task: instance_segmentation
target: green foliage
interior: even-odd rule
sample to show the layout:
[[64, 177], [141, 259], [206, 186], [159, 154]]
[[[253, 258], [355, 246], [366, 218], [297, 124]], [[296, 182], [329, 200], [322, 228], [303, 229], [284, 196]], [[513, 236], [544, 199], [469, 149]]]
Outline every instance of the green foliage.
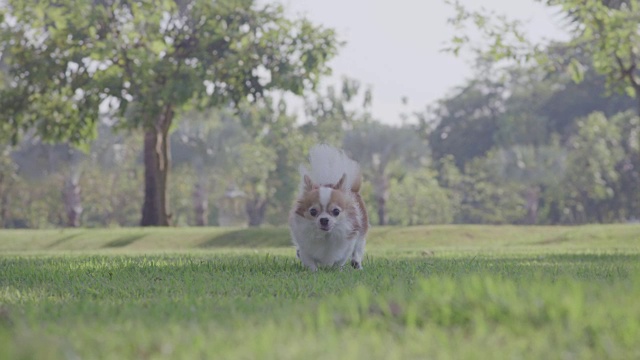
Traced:
[[[132, 136], [114, 136], [107, 127], [101, 127], [99, 137], [92, 143], [90, 151], [86, 154], [82, 154], [73, 148], [63, 144], [53, 146], [41, 143], [37, 138], [26, 139], [15, 147], [10, 155], [15, 168], [14, 181], [8, 184], [6, 202], [5, 227], [32, 227], [36, 228], [59, 227], [68, 225], [69, 217], [67, 213], [69, 206], [81, 206], [76, 212], [82, 226], [133, 226], [139, 210], [137, 201], [141, 196], [139, 185], [142, 175], [142, 170], [137, 162], [139, 150], [131, 142]], [[65, 194], [70, 180], [74, 180], [80, 195], [80, 203], [70, 203]]]
[[10, 223], [10, 203], [15, 194], [11, 192], [19, 179], [17, 172], [17, 167], [10, 157], [11, 151], [10, 147], [0, 148], [0, 227], [9, 227]]
[[266, 213], [266, 220], [271, 224], [283, 224], [287, 222], [290, 209], [297, 194], [299, 181], [299, 165], [305, 161], [308, 148], [311, 143], [297, 124], [297, 117], [288, 113], [284, 102], [279, 102], [278, 107], [278, 112], [272, 119], [270, 132], [262, 139], [262, 143], [275, 150], [275, 169], [269, 175], [268, 186], [275, 189]]
[[92, 142], [88, 161], [81, 163], [82, 173], [80, 179], [81, 196], [83, 209], [82, 226], [93, 227], [136, 226], [139, 213], [139, 204], [142, 200], [141, 182], [145, 170], [141, 167], [140, 156], [141, 148], [137, 141], [138, 132], [124, 132], [114, 135], [112, 127], [100, 126], [98, 137]]
[[304, 160], [309, 142], [297, 124], [297, 117], [289, 113], [285, 102], [282, 98], [275, 104], [271, 98], [266, 98], [263, 103], [242, 107], [239, 113], [240, 121], [252, 140], [239, 149], [239, 161], [240, 167], [233, 172], [238, 174], [236, 180], [248, 196], [247, 201], [247, 213], [249, 217], [249, 223], [253, 226], [261, 225], [265, 221], [274, 224], [285, 224], [297, 190], [299, 180], [298, 167]]
[[181, 183], [174, 189], [170, 189], [170, 200], [180, 207], [172, 211], [181, 213], [179, 225], [199, 225], [218, 224], [218, 210], [222, 205], [222, 199], [226, 191], [237, 186], [236, 178], [239, 163], [238, 150], [243, 144], [252, 140], [231, 108], [212, 108], [205, 111], [192, 111], [182, 115], [176, 130], [171, 134], [171, 145], [173, 165], [173, 178]]
[[478, 158], [467, 165], [460, 183], [455, 186], [461, 197], [459, 214], [456, 223], [475, 223], [496, 224], [517, 223], [522, 221], [526, 212], [525, 202], [520, 194], [524, 189], [522, 185], [517, 183], [502, 183], [499, 174], [494, 171], [484, 158]]
[[66, 220], [64, 205], [62, 198], [62, 190], [64, 182], [62, 174], [53, 174], [38, 180], [23, 180], [17, 183], [11, 188], [12, 194], [9, 203], [8, 227], [22, 228], [26, 227], [33, 228], [44, 228], [61, 227], [66, 224]]
[[563, 206], [563, 220], [570, 223], [581, 223], [593, 221], [606, 222], [623, 220], [628, 217], [633, 217], [638, 208], [633, 179], [621, 182], [621, 176], [627, 177], [632, 173], [637, 173], [633, 163], [628, 161], [639, 156], [640, 152], [624, 145], [631, 139], [632, 144], [637, 141], [638, 125], [637, 117], [631, 114], [624, 114], [608, 119], [601, 113], [596, 113], [578, 121], [578, 132], [570, 139], [566, 173], [560, 190], [554, 190], [555, 200]]
[[[565, 26], [572, 37], [567, 43], [555, 43], [550, 47], [568, 50], [563, 57], [556, 57], [548, 51], [547, 44], [536, 44], [525, 37], [520, 23], [484, 10], [469, 10], [456, 1], [452, 3], [457, 14], [450, 20], [458, 32], [451, 41], [448, 50], [457, 55], [462, 48], [471, 48], [474, 53], [497, 60], [513, 60], [523, 63], [535, 62], [539, 66], [549, 69], [565, 68], [575, 82], [583, 81], [586, 69], [591, 68], [605, 76], [608, 87], [636, 98], [636, 109], [640, 112], [640, 80], [637, 61], [640, 49], [637, 45], [640, 41], [640, 33], [636, 25], [640, 14], [640, 4], [637, 0], [619, 1], [587, 0], [537, 0], [548, 6], [559, 10], [565, 17]], [[470, 31], [476, 33], [484, 40], [488, 40], [488, 45], [473, 43], [478, 40], [466, 33]], [[467, 24], [471, 24], [472, 30], [468, 29]], [[585, 62], [584, 53], [589, 55]]]
[[111, 0], [100, 2], [85, 1], [60, 1], [51, 7], [49, 3], [37, 1], [27, 5], [20, 1], [8, 1], [1, 7], [11, 19], [0, 23], [0, 48], [7, 64], [8, 85], [0, 89], [0, 121], [3, 135], [15, 142], [23, 132], [33, 128], [45, 140], [87, 143], [92, 139], [103, 111], [117, 119], [117, 128], [145, 129], [145, 186], [141, 225], [168, 225], [167, 202], [167, 176], [170, 160], [166, 146], [175, 114], [192, 107], [201, 109], [258, 100], [271, 90], [285, 90], [300, 95], [306, 90], [315, 88], [321, 77], [330, 73], [327, 63], [336, 53], [339, 44], [333, 31], [313, 24], [304, 18], [293, 20], [288, 18], [280, 4], [260, 4], [251, 0], [131, 1]]
[[106, 2], [70, 1], [58, 2], [54, 8], [45, 2], [24, 3], [10, 0], [3, 8], [15, 21], [3, 21], [1, 43], [4, 49], [10, 81], [2, 93], [5, 134], [14, 136], [22, 129], [37, 127], [41, 135], [50, 139], [78, 142], [86, 141], [94, 131], [101, 101], [110, 100], [128, 120], [120, 125], [128, 127], [149, 127], [168, 109], [175, 109], [195, 99], [195, 103], [206, 106], [259, 97], [268, 89], [287, 89], [299, 95], [305, 89], [314, 87], [321, 77], [330, 71], [325, 64], [335, 53], [338, 45], [333, 31], [312, 24], [305, 19], [291, 20], [285, 18], [283, 8], [278, 5], [259, 5], [251, 1], [221, 1], [153, 2], [143, 1], [125, 2], [115, 0]]
[[452, 156], [446, 156], [439, 160], [436, 166], [438, 170], [437, 181], [447, 195], [451, 212], [454, 216], [453, 223], [474, 223], [489, 224], [522, 223], [526, 213], [526, 202], [523, 196], [526, 187], [524, 183], [510, 181], [505, 176], [505, 163], [501, 153], [491, 151], [484, 157], [480, 157], [468, 163], [462, 172], [457, 167]]
[[[568, 0], [545, 0], [547, 5], [559, 8], [572, 20], [570, 27], [573, 38], [567, 46], [582, 46], [587, 52], [592, 54], [592, 61], [590, 65], [607, 78], [607, 82], [610, 87], [625, 93], [640, 100], [640, 82], [637, 59], [640, 54], [640, 49], [637, 45], [640, 41], [640, 33], [636, 25], [640, 14], [640, 4], [637, 0], [615, 1], [590, 0], [586, 1]], [[581, 80], [582, 64], [576, 59], [572, 59], [569, 69], [576, 80]]]
[[[636, 102], [629, 97], [608, 91], [606, 83], [607, 79], [603, 76], [598, 74], [589, 66], [585, 72], [583, 81], [577, 84], [569, 80], [566, 74], [557, 72], [547, 77], [545, 84], [551, 91], [547, 91], [547, 100], [532, 108], [538, 118], [531, 121], [535, 124], [545, 123], [544, 126], [550, 134], [557, 133], [566, 138], [574, 132], [576, 120], [597, 111], [602, 112], [607, 116], [612, 116], [620, 112], [636, 109]], [[520, 99], [524, 103], [533, 101], [541, 95], [537, 93], [524, 93]], [[587, 62], [588, 58], [580, 57], [580, 61]], [[526, 108], [520, 108], [521, 112], [527, 112]], [[560, 57], [569, 55], [561, 53]]]
[[371, 89], [366, 89], [362, 94], [360, 81], [343, 77], [341, 87], [338, 91], [335, 86], [328, 86], [325, 93], [318, 91], [305, 99], [305, 112], [308, 121], [302, 127], [303, 132], [313, 143], [324, 143], [339, 147], [345, 134], [344, 130], [350, 128], [359, 122], [370, 120]]
[[[538, 147], [555, 146], [574, 132], [576, 120], [598, 110], [609, 116], [634, 108], [635, 104], [632, 100], [620, 95], [607, 93], [604, 78], [590, 69], [586, 72], [584, 81], [576, 85], [562, 72], [549, 73], [538, 68], [512, 66], [502, 70], [502, 76], [489, 76], [492, 72], [488, 69], [470, 81], [458, 91], [443, 99], [433, 108], [421, 115], [421, 125], [423, 133], [428, 140], [435, 161], [449, 155], [455, 156], [457, 166], [462, 169], [468, 161], [484, 155], [494, 147], [508, 148], [521, 145]], [[482, 67], [492, 66], [490, 61]]]
[[617, 181], [618, 175], [615, 169], [615, 165], [622, 160], [623, 154], [620, 144], [621, 133], [619, 128], [600, 113], [595, 113], [578, 122], [579, 131], [571, 140], [569, 158], [569, 181], [582, 191], [585, 196], [599, 201], [613, 196], [612, 184]]
[[[636, 120], [626, 111], [636, 106], [632, 100], [606, 90], [607, 77], [596, 73], [592, 66], [584, 66], [580, 84], [576, 84], [566, 72], [545, 68], [526, 66], [498, 66], [494, 60], [481, 60], [479, 64], [479, 74], [470, 81], [466, 89], [443, 100], [430, 112], [421, 116], [421, 124], [433, 150], [433, 157], [439, 171], [439, 182], [444, 188], [457, 190], [463, 210], [457, 221], [496, 222], [499, 218], [510, 223], [574, 223], [624, 221], [638, 219], [637, 193], [636, 160], [638, 156], [630, 145], [636, 141]], [[591, 60], [593, 56], [582, 49], [570, 50], [561, 46], [553, 46], [544, 50], [544, 55], [558, 63], [574, 57], [582, 64]], [[605, 132], [598, 135], [586, 133], [582, 119], [596, 112], [614, 124], [594, 126], [593, 131], [610, 127], [611, 132]], [[453, 159], [461, 172], [458, 176], [442, 165], [443, 158], [447, 164]], [[500, 201], [507, 201], [501, 205], [513, 210], [503, 213], [492, 206]], [[457, 184], [445, 178], [451, 174], [459, 178]], [[578, 138], [585, 142], [579, 145], [583, 150], [573, 148]], [[591, 194], [578, 201], [574, 193]], [[472, 168], [485, 170], [469, 172]], [[500, 72], [490, 71], [498, 67]], [[585, 170], [586, 165], [594, 167]]]
[[251, 194], [257, 198], [263, 198], [272, 195], [273, 188], [269, 188], [266, 183], [270, 172], [274, 171], [276, 166], [275, 162], [276, 158], [276, 154], [273, 150], [259, 144], [247, 143], [240, 146], [239, 155], [240, 162], [237, 167], [241, 188], [245, 189]]
[[435, 123], [422, 122], [422, 126], [427, 133], [429, 144], [434, 158], [438, 159], [451, 154], [460, 168], [476, 157], [483, 156], [495, 143], [495, 134], [497, 130], [498, 117], [502, 110], [502, 93], [504, 89], [502, 84], [486, 78], [472, 81], [459, 90], [456, 95], [440, 101], [430, 117], [435, 118]]
[[491, 171], [505, 182], [516, 182], [525, 185], [536, 185], [543, 186], [560, 184], [567, 167], [567, 164], [571, 162], [567, 158], [567, 151], [557, 144], [554, 144], [546, 146], [538, 147], [523, 145], [519, 145], [508, 148], [493, 149], [487, 157], [487, 164]]
[[407, 174], [400, 179], [392, 179], [389, 191], [389, 224], [396, 225], [405, 225], [446, 224], [453, 222], [456, 214], [456, 203], [453, 201], [451, 191], [440, 187], [434, 173], [428, 170], [418, 170]]
[[205, 182], [208, 189], [210, 208], [214, 209], [218, 206], [225, 191], [231, 189], [241, 191], [243, 197], [241, 206], [246, 207], [247, 216], [253, 216], [257, 226], [265, 222], [273, 224], [284, 224], [298, 186], [299, 176], [297, 171], [299, 164], [303, 163], [308, 143], [298, 126], [296, 116], [290, 114], [283, 99], [274, 104], [273, 98], [267, 97], [254, 103], [242, 103], [235, 112], [230, 109], [215, 108], [201, 113], [191, 112], [180, 125], [172, 137], [173, 158], [177, 164], [189, 164], [198, 174], [195, 183]]
[[[89, 1], [52, 3], [8, 1], [0, 5], [0, 48], [3, 71], [0, 75], [0, 142], [18, 144], [14, 151], [0, 155], [0, 212], [5, 226], [53, 227], [66, 225], [64, 195], [69, 179], [80, 175], [83, 226], [134, 226], [140, 201], [143, 172], [131, 135], [109, 136], [98, 122], [104, 114], [120, 128], [161, 128], [170, 131], [175, 187], [167, 192], [175, 207], [170, 211], [175, 224], [214, 223], [222, 195], [229, 189], [243, 190], [242, 206], [252, 224], [284, 224], [299, 181], [297, 169], [311, 145], [320, 141], [340, 146], [361, 163], [366, 178], [362, 190], [373, 222], [407, 224], [454, 222], [543, 224], [630, 221], [640, 218], [640, 141], [638, 117], [626, 112], [638, 103], [610, 90], [619, 90], [638, 97], [638, 1], [548, 0], [543, 3], [560, 8], [573, 39], [566, 43], [534, 44], [521, 33], [521, 24], [483, 10], [470, 10], [453, 1], [457, 13], [452, 23], [458, 31], [449, 50], [456, 53], [473, 45], [478, 37], [490, 40], [487, 46], [476, 47], [478, 75], [419, 117], [420, 128], [405, 123], [409, 115], [401, 113], [402, 127], [383, 126], [370, 118], [371, 92], [354, 79], [343, 79], [342, 85], [317, 90], [318, 80], [330, 71], [326, 64], [340, 45], [334, 32], [301, 19], [288, 19], [282, 6], [246, 0], [203, 1]], [[279, 89], [305, 95], [306, 118], [301, 122], [287, 108], [284, 93], [275, 93]], [[65, 144], [45, 146], [42, 141], [66, 140]], [[69, 143], [80, 144], [86, 155], [80, 155]], [[87, 157], [79, 167], [71, 157]], [[515, 59], [524, 66], [504, 65]]]
[[138, 163], [121, 163], [120, 167], [109, 170], [96, 166], [85, 165], [80, 184], [82, 192], [83, 217], [82, 226], [91, 227], [136, 226], [139, 213], [139, 204], [142, 200], [142, 192], [140, 188], [143, 172]]
[[386, 225], [388, 221], [387, 202], [392, 180], [404, 176], [407, 172], [425, 165], [428, 157], [428, 147], [418, 135], [416, 129], [410, 126], [396, 127], [382, 124], [374, 121], [355, 122], [352, 130], [348, 131], [345, 135], [342, 146], [349, 156], [359, 163], [365, 180], [370, 182], [372, 186], [369, 193], [370, 197], [367, 203], [375, 205], [376, 215], [371, 214], [371, 219], [376, 218], [379, 225]]
[[396, 126], [386, 125], [375, 121], [353, 122], [353, 128], [344, 134], [343, 147], [354, 160], [358, 161], [366, 175], [373, 177], [380, 175], [391, 177], [401, 176], [408, 170], [419, 167], [427, 162], [429, 150], [426, 144], [418, 135], [416, 129], [411, 126]]

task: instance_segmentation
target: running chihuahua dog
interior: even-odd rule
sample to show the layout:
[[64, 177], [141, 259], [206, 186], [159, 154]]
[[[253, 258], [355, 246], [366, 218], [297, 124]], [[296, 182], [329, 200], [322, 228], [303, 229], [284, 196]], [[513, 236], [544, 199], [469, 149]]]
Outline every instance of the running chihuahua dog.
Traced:
[[319, 267], [332, 266], [342, 267], [349, 259], [354, 268], [361, 269], [369, 223], [364, 203], [359, 192], [362, 181], [362, 177], [359, 165], [340, 150], [327, 145], [316, 145], [310, 151], [309, 157], [311, 169], [300, 166], [301, 181], [299, 195], [290, 214], [289, 223], [293, 242], [297, 250], [297, 255], [305, 266], [315, 272]]

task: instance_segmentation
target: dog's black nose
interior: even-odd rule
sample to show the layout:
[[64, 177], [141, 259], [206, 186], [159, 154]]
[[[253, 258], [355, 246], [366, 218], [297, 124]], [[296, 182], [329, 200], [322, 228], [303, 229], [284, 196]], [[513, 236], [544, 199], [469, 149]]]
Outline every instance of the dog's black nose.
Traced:
[[323, 226], [327, 226], [329, 222], [329, 219], [327, 218], [322, 218], [319, 220], [321, 225]]

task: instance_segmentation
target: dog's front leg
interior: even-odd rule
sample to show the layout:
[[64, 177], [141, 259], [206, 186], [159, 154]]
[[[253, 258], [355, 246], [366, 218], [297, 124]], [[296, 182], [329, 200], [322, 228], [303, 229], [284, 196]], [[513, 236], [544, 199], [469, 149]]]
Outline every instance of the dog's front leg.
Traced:
[[363, 268], [362, 264], [366, 242], [365, 236], [364, 235], [357, 238], [354, 250], [352, 254], [351, 262], [351, 266], [356, 269], [362, 270]]
[[315, 261], [303, 251], [298, 251], [297, 254], [298, 254], [300, 259], [305, 266], [309, 268], [312, 272], [316, 272], [317, 270], [317, 265]]

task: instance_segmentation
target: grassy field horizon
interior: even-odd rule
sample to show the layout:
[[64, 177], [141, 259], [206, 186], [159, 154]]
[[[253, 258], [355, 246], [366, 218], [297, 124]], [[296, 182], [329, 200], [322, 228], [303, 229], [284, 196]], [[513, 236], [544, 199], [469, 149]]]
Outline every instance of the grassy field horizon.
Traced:
[[472, 226], [376, 227], [369, 236], [364, 271], [325, 269], [313, 274], [297, 262], [286, 228], [245, 229], [195, 228], [0, 230], [0, 359], [120, 359], [125, 358], [162, 359], [223, 358], [228, 359], [280, 359], [358, 357], [373, 359], [435, 358], [440, 359], [540, 359], [617, 359], [640, 358], [640, 251], [640, 224], [564, 227]]
[[[286, 227], [246, 228], [219, 227], [137, 227], [133, 228], [116, 228], [8, 229], [0, 229], [0, 252], [50, 252], [120, 250], [128, 252], [217, 249], [229, 248], [280, 249], [292, 248], [289, 232]], [[435, 249], [480, 250], [496, 251], [502, 248], [507, 249], [537, 247], [549, 249], [640, 249], [640, 224], [612, 224], [607, 225], [555, 226], [538, 226], [444, 225], [401, 227], [373, 227], [367, 238], [368, 250], [397, 251], [415, 251]]]

